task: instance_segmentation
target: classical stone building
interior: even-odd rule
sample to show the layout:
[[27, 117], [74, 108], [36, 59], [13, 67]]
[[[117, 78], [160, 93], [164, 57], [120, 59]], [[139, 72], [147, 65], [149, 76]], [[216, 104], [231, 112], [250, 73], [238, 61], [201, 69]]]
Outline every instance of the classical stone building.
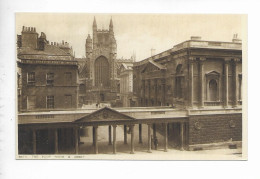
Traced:
[[[190, 115], [189, 122], [184, 124], [172, 123], [169, 127], [170, 134], [178, 136], [183, 124], [187, 134], [190, 146], [201, 144], [216, 143], [231, 140], [242, 141], [242, 45], [241, 40], [237, 39], [237, 35], [234, 35], [232, 42], [206, 41], [201, 39], [201, 37], [193, 37], [189, 40], [179, 44], [168, 50], [135, 63], [133, 68], [134, 72], [133, 80], [134, 88], [134, 95], [138, 98], [138, 102], [137, 106], [147, 107], [156, 106], [171, 106], [177, 109], [185, 109], [194, 111], [196, 115]], [[211, 111], [207, 114], [202, 114], [202, 111]], [[221, 110], [221, 112], [214, 112], [214, 110]], [[226, 113], [231, 110], [235, 113]]]
[[236, 107], [242, 104], [242, 48], [241, 41], [235, 37], [232, 42], [227, 42], [205, 41], [198, 37], [191, 37], [191, 40], [186, 41], [177, 45], [170, 49], [141, 61], [134, 64], [134, 93], [138, 98], [139, 106], [170, 106], [172, 105], [192, 108], [196, 107], [203, 108], [208, 106], [231, 107]]
[[120, 85], [118, 75], [120, 64], [125, 63], [133, 63], [132, 59], [125, 60], [117, 59], [117, 45], [114, 34], [114, 30], [112, 18], [110, 21], [109, 30], [99, 29], [98, 30], [96, 20], [94, 17], [93, 26], [93, 38], [88, 34], [85, 47], [86, 51], [86, 58], [76, 59], [80, 63], [79, 70], [79, 83], [79, 106], [82, 106], [83, 104], [90, 105], [98, 103], [109, 103], [115, 106], [119, 99], [119, 93]]
[[72, 109], [77, 107], [77, 92], [78, 88], [77, 84], [78, 76], [77, 60], [76, 62], [72, 53], [72, 49], [67, 42], [58, 43], [54, 42], [50, 43], [47, 39], [45, 33], [41, 32], [40, 38], [35, 28], [29, 27], [23, 27], [21, 34], [17, 36], [17, 60], [18, 68], [17, 72], [18, 88], [18, 109], [21, 111], [30, 111]]
[[124, 63], [122, 64], [121, 64], [119, 77], [120, 79], [120, 98], [123, 107], [129, 107], [134, 106], [133, 95], [132, 96], [133, 90], [133, 68], [132, 70], [133, 64], [128, 64]]

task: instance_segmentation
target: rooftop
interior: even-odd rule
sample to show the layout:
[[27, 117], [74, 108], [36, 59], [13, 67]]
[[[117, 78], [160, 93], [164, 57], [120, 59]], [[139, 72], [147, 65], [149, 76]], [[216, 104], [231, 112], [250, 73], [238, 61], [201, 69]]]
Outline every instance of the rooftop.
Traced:
[[152, 56], [141, 61], [135, 63], [134, 66], [137, 66], [142, 65], [146, 63], [150, 60], [154, 60], [160, 58], [162, 58], [168, 56], [172, 53], [176, 52], [182, 49], [191, 48], [195, 48], [212, 49], [216, 49], [235, 50], [242, 50], [242, 44], [240, 39], [235, 38], [231, 41], [233, 42], [212, 41], [207, 41], [201, 40], [201, 38], [196, 36], [195, 38], [194, 36], [190, 38], [192, 39], [190, 40], [188, 40], [176, 45], [172, 48], [158, 54]]

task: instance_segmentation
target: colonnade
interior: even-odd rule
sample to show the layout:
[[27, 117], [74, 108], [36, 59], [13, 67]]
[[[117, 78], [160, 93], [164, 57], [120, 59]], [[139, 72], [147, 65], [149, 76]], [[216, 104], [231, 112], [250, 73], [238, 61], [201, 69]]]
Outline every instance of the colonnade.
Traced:
[[[142, 105], [147, 106], [158, 106], [158, 102], [162, 103], [159, 105], [165, 105], [165, 101], [166, 83], [164, 78], [156, 78], [154, 79], [147, 79], [142, 81], [142, 87], [143, 91], [142, 95], [143, 103]], [[158, 87], [161, 86], [161, 88]], [[147, 99], [147, 104], [146, 102]], [[152, 102], [153, 99], [153, 104]]]
[[[133, 154], [135, 153], [135, 130], [134, 132], [135, 125], [138, 125], [139, 133], [139, 144], [143, 144], [143, 139], [142, 128], [144, 124], [129, 124], [127, 125], [123, 125], [124, 131], [124, 144], [127, 144], [127, 127], [129, 127], [129, 130], [131, 134], [130, 143], [130, 153]], [[114, 124], [108, 126], [108, 145], [113, 145], [113, 153], [116, 154], [117, 150], [117, 141], [116, 130], [118, 125]], [[147, 152], [150, 153], [152, 152], [152, 139], [151, 130], [153, 130], [153, 137], [155, 140], [157, 133], [156, 123], [147, 123], [148, 129], [147, 137], [148, 141]], [[92, 131], [94, 154], [98, 154], [98, 125], [93, 125], [92, 127]], [[80, 127], [77, 126], [73, 127], [73, 131], [75, 146], [75, 154], [79, 154], [79, 128]], [[168, 150], [168, 122], [164, 122], [166, 123], [162, 123], [164, 128], [163, 132], [164, 140], [164, 151], [167, 152]], [[58, 143], [58, 129], [54, 128], [54, 140], [54, 152], [55, 154], [59, 154]], [[180, 128], [181, 142], [181, 150], [184, 150], [184, 122], [181, 122]], [[33, 153], [36, 154], [36, 129], [32, 130]]]

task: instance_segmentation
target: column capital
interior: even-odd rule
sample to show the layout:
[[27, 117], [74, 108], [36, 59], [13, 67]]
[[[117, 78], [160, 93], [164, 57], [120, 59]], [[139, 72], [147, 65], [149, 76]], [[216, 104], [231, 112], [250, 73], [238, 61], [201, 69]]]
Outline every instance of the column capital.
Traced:
[[241, 59], [239, 58], [234, 58], [233, 61], [236, 62], [240, 62]]
[[190, 62], [192, 62], [196, 61], [196, 57], [190, 56], [192, 57], [189, 57]]
[[229, 63], [230, 62], [232, 58], [230, 57], [225, 57], [224, 60], [225, 63]]
[[206, 57], [200, 57], [199, 60], [201, 62], [206, 61]]
[[93, 125], [94, 128], [98, 128], [98, 125]]
[[118, 126], [115, 124], [112, 125], [114, 128]]

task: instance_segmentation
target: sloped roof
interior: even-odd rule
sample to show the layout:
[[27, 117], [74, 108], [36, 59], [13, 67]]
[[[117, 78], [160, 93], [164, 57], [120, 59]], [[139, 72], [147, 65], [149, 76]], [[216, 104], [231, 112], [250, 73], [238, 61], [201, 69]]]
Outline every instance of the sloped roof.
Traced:
[[166, 67], [160, 64], [153, 61], [154, 60], [149, 60], [149, 62], [160, 69], [166, 69]]
[[148, 64], [147, 62], [146, 64], [141, 71], [144, 72], [148, 65], [151, 64], [161, 70], [166, 70], [166, 67], [165, 66], [155, 62], [152, 60], [148, 60]]
[[49, 55], [66, 56], [71, 56], [65, 52], [65, 51], [61, 49], [57, 46], [53, 45], [49, 45], [47, 43], [44, 49], [45, 50], [39, 50], [28, 47], [22, 47], [18, 49], [18, 55]]

